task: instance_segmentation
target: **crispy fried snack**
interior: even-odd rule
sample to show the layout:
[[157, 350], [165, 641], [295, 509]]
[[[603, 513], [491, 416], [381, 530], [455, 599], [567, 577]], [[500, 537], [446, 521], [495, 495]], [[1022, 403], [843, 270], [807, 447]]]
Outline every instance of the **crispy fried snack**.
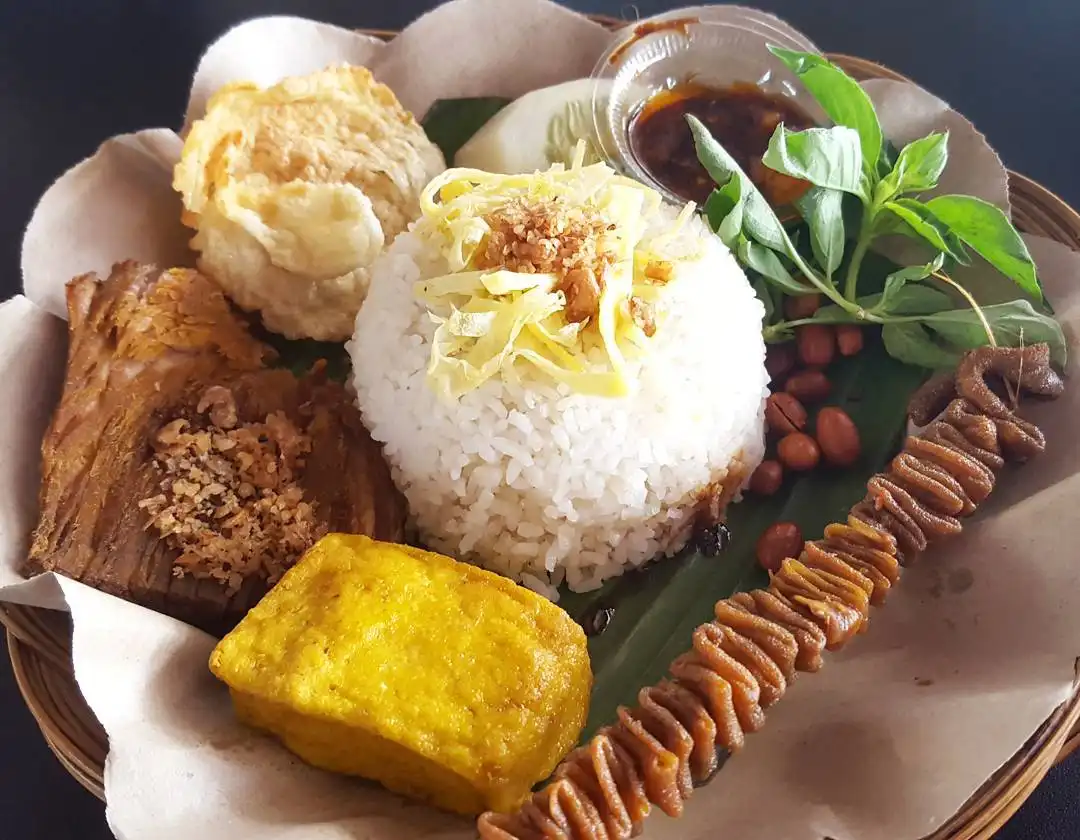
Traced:
[[289, 337], [343, 340], [351, 336], [357, 311], [366, 295], [371, 264], [388, 243], [418, 217], [420, 190], [444, 168], [443, 155], [385, 85], [377, 83], [365, 67], [336, 66], [303, 76], [291, 77], [265, 89], [244, 81], [227, 85], [210, 98], [205, 116], [192, 125], [173, 179], [184, 203], [183, 221], [197, 232], [191, 245], [199, 254], [199, 267], [221, 284], [230, 298], [246, 310], [259, 312], [267, 328]]

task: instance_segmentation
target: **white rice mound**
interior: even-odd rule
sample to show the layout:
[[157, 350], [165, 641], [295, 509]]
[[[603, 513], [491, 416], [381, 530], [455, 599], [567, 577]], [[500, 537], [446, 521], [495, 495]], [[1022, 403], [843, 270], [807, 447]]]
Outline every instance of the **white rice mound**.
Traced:
[[[354, 337], [348, 344], [359, 408], [373, 437], [382, 444], [396, 483], [405, 495], [421, 540], [433, 549], [504, 574], [553, 599], [564, 580], [572, 591], [587, 591], [660, 555], [675, 553], [685, 545], [700, 491], [714, 483], [742, 482], [764, 456], [763, 406], [768, 384], [761, 331], [763, 307], [730, 252], [696, 217], [665, 249], [670, 259], [705, 248], [701, 259], [680, 264], [668, 298], [668, 314], [640, 368], [638, 389], [632, 396], [616, 399], [575, 394], [522, 362], [518, 384], [497, 375], [455, 402], [445, 400], [428, 384], [427, 371], [435, 325], [414, 295], [415, 282], [448, 273], [446, 264], [426, 233], [424, 220], [399, 236], [373, 267], [369, 292], [357, 318]], [[669, 228], [677, 213], [666, 205], [647, 237]]]

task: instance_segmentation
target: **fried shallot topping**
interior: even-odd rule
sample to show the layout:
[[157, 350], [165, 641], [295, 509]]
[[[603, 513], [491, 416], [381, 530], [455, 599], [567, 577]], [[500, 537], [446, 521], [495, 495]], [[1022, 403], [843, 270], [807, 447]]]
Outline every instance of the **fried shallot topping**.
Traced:
[[597, 315], [605, 274], [616, 258], [606, 239], [614, 227], [596, 211], [587, 207], [572, 206], [561, 200], [545, 200], [534, 202], [515, 199], [483, 217], [491, 230], [486, 245], [478, 255], [477, 267], [482, 270], [506, 269], [514, 272], [554, 274], [560, 278], [556, 288], [566, 295], [566, 319], [571, 322], [582, 322]]
[[655, 284], [666, 284], [674, 277], [674, 265], [671, 261], [665, 260], [653, 260], [647, 263], [643, 271], [645, 279]]
[[225, 584], [231, 595], [240, 589], [245, 579], [256, 574], [272, 585], [328, 530], [317, 518], [298, 481], [312, 447], [311, 437], [281, 412], [270, 413], [263, 422], [239, 422], [232, 394], [222, 386], [209, 387], [197, 406], [198, 420], [174, 419], [161, 428], [153, 443], [155, 464], [161, 475], [161, 493], [138, 503], [150, 516], [150, 525], [180, 554], [173, 567], [174, 575], [216, 580]]
[[628, 306], [631, 317], [633, 321], [643, 332], [648, 337], [652, 337], [655, 333], [657, 328], [655, 307], [649, 303], [636, 296], [632, 296], [629, 300]]

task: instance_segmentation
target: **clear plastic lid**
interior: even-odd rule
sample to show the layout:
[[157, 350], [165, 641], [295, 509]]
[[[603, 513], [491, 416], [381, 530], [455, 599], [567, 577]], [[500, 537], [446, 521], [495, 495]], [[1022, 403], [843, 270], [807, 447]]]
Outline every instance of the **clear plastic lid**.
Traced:
[[788, 97], [812, 120], [824, 123], [825, 115], [784, 64], [767, 49], [769, 45], [817, 53], [815, 45], [791, 28], [765, 13], [728, 6], [684, 8], [643, 20], [623, 31], [594, 68], [593, 115], [601, 153], [614, 168], [657, 189], [670, 200], [679, 203], [686, 201], [657, 181], [635, 156], [630, 139], [631, 124], [644, 104], [659, 92], [691, 80], [703, 86], [723, 89], [740, 82], [756, 84], [764, 93]]

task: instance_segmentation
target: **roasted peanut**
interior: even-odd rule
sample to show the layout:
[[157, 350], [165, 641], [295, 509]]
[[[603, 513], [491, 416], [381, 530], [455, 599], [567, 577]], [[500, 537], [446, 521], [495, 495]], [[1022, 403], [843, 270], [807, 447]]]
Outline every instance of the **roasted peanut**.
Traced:
[[809, 435], [802, 432], [793, 432], [782, 438], [777, 445], [777, 456], [783, 466], [794, 471], [805, 471], [813, 469], [819, 462], [821, 453], [817, 442]]
[[786, 342], [781, 344], [771, 344], [767, 347], [765, 363], [766, 369], [772, 381], [779, 380], [794, 367], [797, 359], [797, 352], [793, 342]]
[[765, 408], [765, 420], [769, 429], [781, 435], [804, 429], [807, 421], [807, 412], [797, 398], [786, 392], [779, 392], [770, 395], [767, 400]]
[[789, 320], [797, 320], [811, 317], [821, 306], [821, 297], [817, 293], [808, 295], [792, 296], [784, 298], [784, 315]]
[[782, 485], [783, 477], [783, 467], [777, 460], [764, 460], [758, 467], [751, 476], [748, 486], [749, 490], [756, 494], [766, 496], [776, 493]]
[[809, 369], [793, 373], [786, 381], [784, 391], [793, 396], [805, 404], [811, 404], [823, 400], [831, 391], [831, 384], [826, 375], [821, 370]]
[[836, 340], [838, 349], [841, 355], [847, 357], [858, 354], [863, 349], [863, 335], [862, 328], [855, 324], [844, 324], [836, 327]]
[[861, 453], [861, 445], [858, 429], [846, 412], [835, 406], [821, 408], [816, 418], [815, 431], [818, 444], [825, 461], [832, 466], [845, 467], [853, 465], [858, 459]]
[[836, 345], [834, 330], [830, 325], [822, 325], [810, 324], [796, 328], [796, 341], [799, 358], [803, 364], [813, 367], [824, 367], [831, 363], [835, 355]]
[[799, 526], [792, 522], [780, 522], [774, 524], [764, 532], [758, 540], [756, 546], [756, 556], [759, 563], [762, 567], [771, 572], [778, 572], [785, 558], [798, 558], [803, 546], [803, 539]]

